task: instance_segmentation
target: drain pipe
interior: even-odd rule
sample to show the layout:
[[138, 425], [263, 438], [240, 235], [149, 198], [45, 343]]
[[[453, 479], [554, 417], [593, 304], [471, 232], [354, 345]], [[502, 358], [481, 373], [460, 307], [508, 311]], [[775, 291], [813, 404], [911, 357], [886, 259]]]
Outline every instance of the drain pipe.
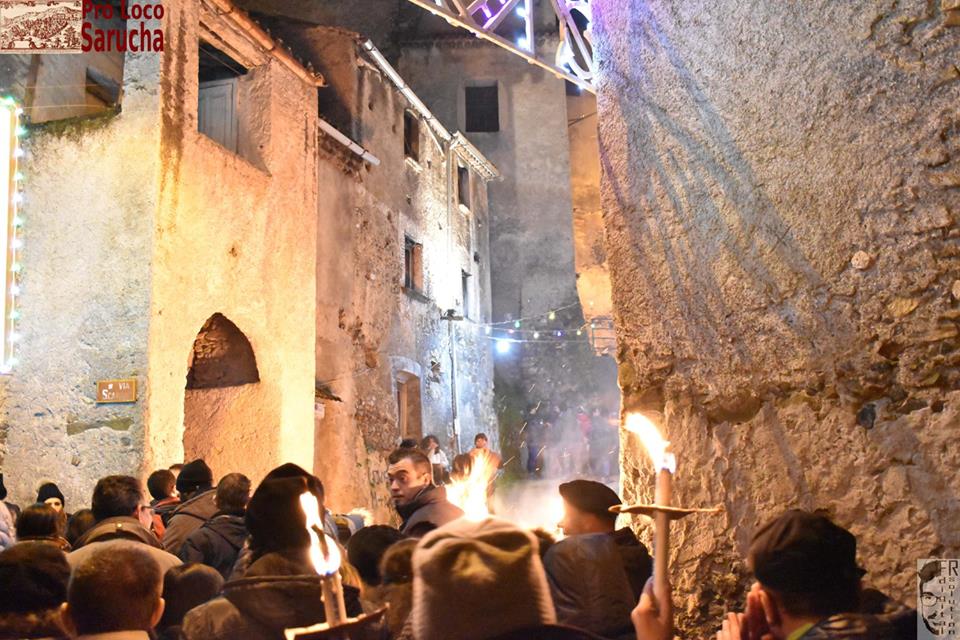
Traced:
[[367, 162], [374, 166], [379, 166], [381, 162], [380, 159], [346, 136], [322, 118], [318, 118], [318, 122], [320, 127], [324, 132]]

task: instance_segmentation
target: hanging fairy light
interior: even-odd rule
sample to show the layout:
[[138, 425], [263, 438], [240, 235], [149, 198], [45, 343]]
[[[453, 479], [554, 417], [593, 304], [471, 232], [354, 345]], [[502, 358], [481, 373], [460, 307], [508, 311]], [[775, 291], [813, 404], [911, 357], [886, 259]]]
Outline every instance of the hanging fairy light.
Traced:
[[19, 159], [25, 155], [19, 141], [28, 133], [20, 120], [23, 110], [11, 96], [0, 99], [0, 187], [0, 197], [6, 204], [6, 215], [0, 226], [0, 271], [4, 275], [0, 281], [0, 295], [2, 299], [3, 320], [0, 326], [0, 373], [10, 373], [16, 363], [15, 345], [22, 337], [16, 330], [16, 323], [20, 316], [16, 304], [20, 291], [19, 279], [22, 269], [19, 256], [24, 243], [19, 235], [24, 223], [18, 209], [25, 199], [22, 191], [23, 175], [19, 170]]

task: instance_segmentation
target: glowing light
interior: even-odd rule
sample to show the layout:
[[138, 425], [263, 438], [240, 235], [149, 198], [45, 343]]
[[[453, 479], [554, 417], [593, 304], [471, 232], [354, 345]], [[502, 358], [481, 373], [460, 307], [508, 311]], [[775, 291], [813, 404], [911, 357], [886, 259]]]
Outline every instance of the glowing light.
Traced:
[[17, 181], [21, 181], [25, 178], [21, 172], [17, 171], [14, 175], [14, 179]]
[[533, 334], [533, 338], [535, 339], [539, 339], [540, 335], [539, 332], [535, 331]]
[[14, 157], [19, 158], [23, 157], [25, 154], [24, 150], [22, 148], [18, 148], [13, 152]]
[[16, 128], [16, 136], [21, 137], [25, 136], [28, 132], [26, 128], [21, 125]]
[[318, 499], [312, 494], [307, 492], [300, 495], [300, 504], [306, 519], [306, 527], [311, 539], [310, 558], [315, 570], [321, 575], [331, 575], [339, 571], [341, 560], [339, 549], [333, 540], [323, 532], [323, 523], [320, 513]]
[[666, 469], [674, 474], [676, 467], [676, 459], [673, 453], [668, 451], [671, 442], [665, 440], [653, 422], [641, 413], [632, 413], [627, 416], [625, 422], [625, 428], [639, 437], [654, 467], [658, 469]]
[[489, 8], [485, 3], [482, 7], [482, 10], [486, 18], [489, 19], [493, 16]]
[[20, 289], [19, 285], [15, 284], [13, 285], [12, 285], [10, 289], [10, 293], [12, 296], [16, 296], [20, 295]]
[[11, 343], [16, 342], [20, 339], [20, 335], [19, 334], [14, 332], [9, 335], [9, 340]]
[[550, 311], [548, 315], [548, 319], [551, 320], [551, 321], [556, 319], [556, 314], [554, 311]]
[[579, 329], [576, 332], [577, 337], [582, 335], [582, 331], [583, 330]]
[[525, 19], [527, 15], [526, 10], [524, 6], [518, 6], [516, 10], [516, 15], [521, 18]]
[[13, 223], [15, 227], [19, 227], [23, 226], [24, 221], [22, 217], [18, 216], [14, 216]]
[[11, 241], [11, 247], [14, 249], [19, 249], [23, 247], [23, 242], [20, 238], [16, 238]]
[[563, 336], [563, 332], [558, 330], [557, 332], [556, 330], [556, 335], [557, 337], [561, 337]]
[[503, 339], [497, 339], [496, 342], [496, 352], [501, 355], [509, 353], [511, 350], [511, 342], [507, 340]]
[[526, 37], [518, 38], [517, 43], [518, 48], [525, 50], [529, 50], [529, 42]]
[[516, 320], [515, 322], [514, 320], [514, 327], [515, 329], [519, 329], [521, 326], [521, 322], [520, 320]]
[[492, 330], [490, 326], [486, 326], [484, 329], [486, 335], [490, 335]]
[[22, 268], [22, 266], [18, 263], [14, 263], [11, 268], [11, 272], [17, 273], [21, 272]]
[[471, 464], [465, 476], [457, 478], [451, 478], [452, 482], [446, 486], [448, 500], [459, 507], [464, 511], [464, 517], [471, 520], [480, 520], [489, 516], [490, 512], [487, 504], [489, 483], [496, 477], [498, 462], [483, 449], [471, 456]]

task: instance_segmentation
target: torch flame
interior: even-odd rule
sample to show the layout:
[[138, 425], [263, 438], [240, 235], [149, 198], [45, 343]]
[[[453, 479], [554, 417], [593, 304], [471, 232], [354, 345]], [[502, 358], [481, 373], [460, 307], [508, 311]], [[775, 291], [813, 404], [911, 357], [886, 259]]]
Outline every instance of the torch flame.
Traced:
[[664, 439], [658, 429], [650, 419], [638, 412], [626, 415], [625, 428], [629, 431], [639, 436], [653, 465], [658, 469], [666, 469], [671, 473], [675, 473], [676, 467], [676, 459], [673, 453], [668, 451], [671, 442]]
[[300, 495], [300, 504], [306, 518], [306, 527], [311, 539], [310, 558], [313, 565], [319, 575], [331, 575], [339, 571], [341, 560], [339, 549], [334, 540], [324, 533], [322, 519], [317, 498], [312, 494], [307, 492]]
[[472, 462], [465, 476], [457, 478], [453, 478], [451, 484], [446, 486], [448, 500], [463, 510], [466, 518], [470, 520], [482, 520], [490, 515], [488, 504], [488, 486], [497, 473], [497, 464], [494, 457], [482, 450], [472, 456]]

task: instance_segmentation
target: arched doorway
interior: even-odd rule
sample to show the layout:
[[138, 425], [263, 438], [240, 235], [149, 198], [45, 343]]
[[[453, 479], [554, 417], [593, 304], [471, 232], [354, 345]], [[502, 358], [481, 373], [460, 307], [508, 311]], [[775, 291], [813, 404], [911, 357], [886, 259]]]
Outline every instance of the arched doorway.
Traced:
[[276, 444], [275, 419], [266, 414], [268, 407], [252, 344], [238, 327], [221, 313], [214, 313], [202, 326], [191, 349], [184, 401], [184, 452], [186, 461], [202, 457], [210, 465], [217, 477], [236, 470], [252, 477], [258, 473], [257, 460], [270, 457], [262, 454], [273, 450]]

